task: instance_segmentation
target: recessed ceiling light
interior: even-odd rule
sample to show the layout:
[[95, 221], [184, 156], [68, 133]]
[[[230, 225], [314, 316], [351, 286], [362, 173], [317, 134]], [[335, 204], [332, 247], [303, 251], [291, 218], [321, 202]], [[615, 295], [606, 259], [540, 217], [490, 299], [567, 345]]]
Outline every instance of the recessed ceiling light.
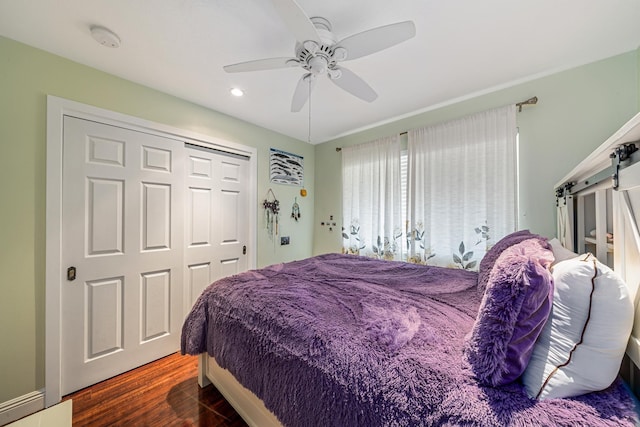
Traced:
[[244, 91], [242, 89], [236, 88], [232, 88], [231, 90], [230, 88], [230, 93], [235, 96], [238, 97], [240, 97], [244, 95]]
[[93, 38], [99, 43], [104, 46], [112, 48], [118, 48], [121, 43], [120, 38], [114, 33], [108, 29], [104, 27], [98, 26], [91, 26], [90, 31]]

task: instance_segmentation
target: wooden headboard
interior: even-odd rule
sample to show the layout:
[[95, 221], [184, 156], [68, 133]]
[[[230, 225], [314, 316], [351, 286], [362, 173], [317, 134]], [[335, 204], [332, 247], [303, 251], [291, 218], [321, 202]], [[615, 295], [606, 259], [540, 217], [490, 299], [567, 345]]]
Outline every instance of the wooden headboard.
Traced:
[[[636, 217], [640, 214], [640, 143], [640, 112], [624, 125], [559, 182], [556, 187], [558, 238], [567, 247], [576, 252], [593, 252], [600, 261], [609, 265], [625, 280], [635, 305], [635, 316], [634, 325], [620, 372], [636, 395], [640, 397], [640, 291], [640, 233]], [[609, 238], [608, 233], [613, 233], [613, 239]]]

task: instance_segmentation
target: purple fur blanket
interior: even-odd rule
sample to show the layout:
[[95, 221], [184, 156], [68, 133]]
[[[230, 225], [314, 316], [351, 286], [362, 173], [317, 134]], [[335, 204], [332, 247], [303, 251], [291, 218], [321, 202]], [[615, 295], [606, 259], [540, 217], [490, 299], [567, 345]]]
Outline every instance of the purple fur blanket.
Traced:
[[252, 271], [217, 281], [203, 292], [185, 322], [182, 335], [182, 353], [197, 354], [206, 351], [260, 398], [285, 426], [562, 426], [589, 425], [618, 426], [635, 424], [634, 401], [619, 379], [606, 391], [569, 399], [531, 400], [519, 382], [498, 388], [479, 386], [463, 355], [465, 336], [471, 331], [482, 295], [476, 291], [477, 274], [467, 271], [376, 260], [347, 255], [330, 254]]

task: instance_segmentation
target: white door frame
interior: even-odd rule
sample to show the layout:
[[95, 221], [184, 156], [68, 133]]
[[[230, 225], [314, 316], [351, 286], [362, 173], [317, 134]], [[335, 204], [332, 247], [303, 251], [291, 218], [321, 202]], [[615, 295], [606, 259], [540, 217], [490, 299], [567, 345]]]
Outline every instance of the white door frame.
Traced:
[[[156, 135], [182, 139], [189, 143], [249, 157], [250, 178], [249, 201], [257, 201], [257, 148], [247, 146], [173, 127], [53, 96], [47, 95], [46, 208], [46, 227], [45, 318], [45, 407], [49, 407], [61, 401], [61, 288], [63, 281], [63, 267], [61, 263], [62, 243], [62, 198], [63, 120], [64, 116], [71, 116]], [[257, 260], [257, 203], [250, 209], [249, 220], [248, 265], [250, 269], [255, 268]]]

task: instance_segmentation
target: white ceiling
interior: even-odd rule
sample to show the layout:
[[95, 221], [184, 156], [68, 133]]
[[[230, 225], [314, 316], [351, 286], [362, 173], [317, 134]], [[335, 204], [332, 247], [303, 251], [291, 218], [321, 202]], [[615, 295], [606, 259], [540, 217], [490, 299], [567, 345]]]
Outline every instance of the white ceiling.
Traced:
[[[640, 45], [640, 0], [635, 0], [397, 0], [297, 0], [308, 16], [323, 16], [332, 23], [337, 40], [374, 27], [412, 19], [416, 26], [416, 37], [384, 51], [343, 63], [376, 90], [379, 96], [373, 103], [367, 103], [341, 90], [322, 76], [311, 97], [311, 143], [317, 143], [476, 94], [591, 62], [635, 49]], [[306, 105], [299, 113], [290, 113], [291, 97], [303, 70], [296, 68], [230, 74], [223, 72], [222, 65], [270, 57], [293, 56], [295, 40], [269, 0], [0, 0], [0, 35], [7, 37], [307, 142], [309, 112]], [[123, 43], [119, 49], [104, 48], [91, 38], [90, 25], [101, 25], [117, 33]], [[230, 87], [241, 87], [247, 94], [237, 99], [229, 94]]]

